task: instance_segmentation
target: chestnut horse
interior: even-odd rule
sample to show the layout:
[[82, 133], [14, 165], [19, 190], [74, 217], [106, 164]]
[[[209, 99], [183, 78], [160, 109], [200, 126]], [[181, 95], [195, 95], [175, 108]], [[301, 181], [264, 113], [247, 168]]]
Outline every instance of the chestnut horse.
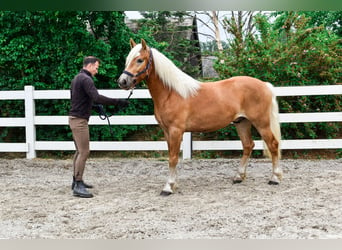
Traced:
[[281, 137], [278, 116], [278, 106], [272, 84], [251, 77], [243, 76], [232, 77], [228, 79], [214, 82], [199, 82], [183, 72], [161, 53], [156, 49], [148, 47], [142, 38], [141, 44], [137, 44], [131, 39], [131, 50], [126, 59], [126, 67], [118, 80], [119, 87], [127, 90], [132, 89], [141, 81], [145, 79], [154, 103], [154, 111], [156, 119], [163, 130], [167, 141], [169, 158], [169, 176], [166, 184], [161, 193], [163, 195], [173, 194], [176, 185], [177, 173], [176, 168], [178, 161], [183, 132], [199, 132], [214, 131], [224, 127], [234, 122], [243, 147], [243, 154], [238, 171], [233, 180], [234, 184], [241, 182], [246, 178], [246, 171], [247, 163], [254, 146], [251, 133], [251, 125], [255, 127], [264, 141], [265, 154], [272, 159], [273, 170], [269, 184], [279, 184], [282, 176], [282, 171], [278, 164], [280, 157], [280, 141]]

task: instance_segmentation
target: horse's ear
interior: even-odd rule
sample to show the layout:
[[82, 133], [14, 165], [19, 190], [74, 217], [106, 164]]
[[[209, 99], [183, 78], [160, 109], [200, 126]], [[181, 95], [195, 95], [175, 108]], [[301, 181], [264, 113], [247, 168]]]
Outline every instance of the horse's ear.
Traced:
[[132, 38], [130, 38], [130, 43], [131, 49], [136, 46], [136, 44]]
[[141, 39], [142, 48], [145, 50], [147, 49], [147, 47], [146, 43], [144, 39]]

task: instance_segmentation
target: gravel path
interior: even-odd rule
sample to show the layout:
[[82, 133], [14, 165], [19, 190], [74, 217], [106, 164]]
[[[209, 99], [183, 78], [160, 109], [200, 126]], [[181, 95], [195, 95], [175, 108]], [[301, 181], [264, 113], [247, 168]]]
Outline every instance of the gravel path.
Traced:
[[284, 179], [279, 186], [271, 186], [267, 184], [271, 171], [270, 160], [252, 159], [247, 170], [247, 180], [240, 184], [232, 184], [232, 179], [236, 172], [239, 163], [239, 159], [222, 159], [200, 160], [196, 159], [183, 161], [179, 169], [178, 189], [175, 194], [168, 197], [161, 197], [159, 194], [165, 183], [168, 173], [167, 160], [137, 158], [125, 159], [92, 158], [88, 161], [84, 180], [96, 186], [92, 191], [96, 197], [89, 199], [73, 198], [70, 187], [71, 181], [71, 160], [35, 159], [16, 159], [12, 160], [0, 159], [0, 188], [1, 192], [0, 207], [0, 238], [12, 239], [35, 238], [67, 239], [71, 238], [86, 239], [194, 239], [198, 238], [211, 239], [304, 239], [315, 238], [342, 239], [342, 159], [334, 160], [281, 160], [284, 172]]

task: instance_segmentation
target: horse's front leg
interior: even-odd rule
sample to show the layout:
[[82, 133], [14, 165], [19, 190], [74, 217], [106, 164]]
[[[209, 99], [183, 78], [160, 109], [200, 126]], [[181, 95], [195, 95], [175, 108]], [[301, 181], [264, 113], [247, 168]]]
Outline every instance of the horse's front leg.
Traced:
[[165, 185], [160, 195], [167, 196], [171, 194], [174, 193], [175, 189], [176, 189], [177, 173], [177, 167], [180, 149], [180, 146], [183, 132], [177, 129], [177, 130], [173, 129], [175, 130], [170, 130], [164, 133], [167, 140], [169, 157], [169, 176]]

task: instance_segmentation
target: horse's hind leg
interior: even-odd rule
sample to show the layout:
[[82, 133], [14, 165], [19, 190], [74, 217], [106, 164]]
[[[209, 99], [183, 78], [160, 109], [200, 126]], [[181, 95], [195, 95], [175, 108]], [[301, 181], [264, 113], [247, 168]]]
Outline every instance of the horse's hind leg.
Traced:
[[248, 160], [255, 145], [252, 138], [251, 129], [251, 123], [248, 119], [243, 119], [243, 120], [235, 124], [237, 131], [243, 146], [243, 155], [238, 169], [238, 173], [236, 175], [233, 180], [233, 183], [239, 183], [243, 181], [246, 177], [246, 170], [248, 162]]
[[259, 129], [258, 130], [260, 134], [265, 142], [267, 146], [267, 148], [271, 155], [272, 161], [272, 169], [273, 169], [271, 178], [269, 182], [270, 185], [275, 185], [279, 184], [282, 178], [282, 174], [283, 174], [281, 167], [279, 165], [279, 153], [278, 147], [279, 149], [279, 143], [276, 139], [271, 130], [268, 126], [267, 128]]

